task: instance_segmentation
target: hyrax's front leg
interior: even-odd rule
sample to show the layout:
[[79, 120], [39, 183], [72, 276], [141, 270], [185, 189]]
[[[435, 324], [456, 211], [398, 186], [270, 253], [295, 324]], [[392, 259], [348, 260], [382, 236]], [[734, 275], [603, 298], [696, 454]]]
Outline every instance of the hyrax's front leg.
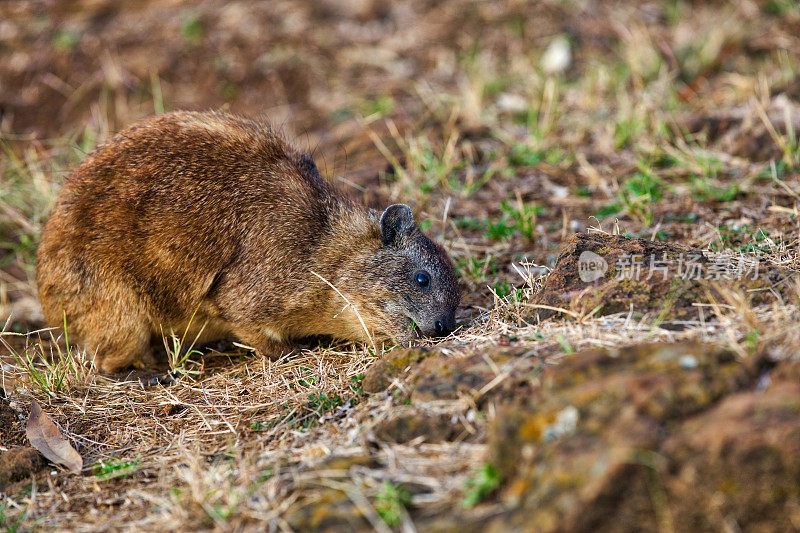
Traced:
[[277, 340], [263, 332], [254, 331], [249, 329], [242, 330], [236, 328], [232, 333], [239, 339], [240, 343], [254, 349], [257, 354], [275, 360], [292, 351], [293, 348], [291, 344], [285, 341]]
[[103, 334], [92, 336], [85, 336], [83, 344], [88, 354], [94, 357], [94, 363], [101, 372], [114, 373], [140, 362], [145, 365], [151, 365], [155, 360], [150, 347], [150, 337], [149, 332], [129, 331], [118, 329], [109, 333], [114, 335], [113, 339]]
[[67, 324], [68, 331], [75, 329], [89, 357], [93, 357], [95, 366], [100, 370], [107, 373], [114, 373], [140, 362], [146, 365], [150, 364], [155, 360], [150, 345], [151, 333], [147, 316], [137, 312], [137, 306], [120, 304], [115, 301], [113, 306], [100, 305], [87, 312], [74, 325]]

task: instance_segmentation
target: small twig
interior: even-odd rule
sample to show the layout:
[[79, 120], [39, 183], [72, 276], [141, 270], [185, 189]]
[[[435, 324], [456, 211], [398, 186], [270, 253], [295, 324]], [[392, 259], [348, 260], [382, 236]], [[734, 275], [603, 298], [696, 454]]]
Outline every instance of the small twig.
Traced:
[[337, 294], [343, 298], [348, 305], [352, 308], [356, 315], [369, 340], [372, 345], [374, 353], [377, 354], [377, 348], [373, 339], [365, 323], [357, 309], [336, 287], [322, 276], [312, 270], [311, 273], [320, 279], [334, 290]]
[[550, 310], [562, 313], [577, 319], [581, 318], [581, 314], [566, 309], [547, 305], [541, 304], [523, 304], [527, 307], [538, 309], [543, 309]]

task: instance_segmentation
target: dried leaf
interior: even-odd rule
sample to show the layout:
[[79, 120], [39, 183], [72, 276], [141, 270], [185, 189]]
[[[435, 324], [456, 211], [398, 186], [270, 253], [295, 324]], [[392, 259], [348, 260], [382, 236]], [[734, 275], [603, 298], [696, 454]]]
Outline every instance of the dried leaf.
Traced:
[[26, 430], [27, 437], [33, 446], [52, 462], [66, 466], [70, 470], [76, 472], [82, 470], [83, 460], [78, 453], [62, 435], [59, 429], [48, 415], [44, 413], [38, 403], [34, 399]]

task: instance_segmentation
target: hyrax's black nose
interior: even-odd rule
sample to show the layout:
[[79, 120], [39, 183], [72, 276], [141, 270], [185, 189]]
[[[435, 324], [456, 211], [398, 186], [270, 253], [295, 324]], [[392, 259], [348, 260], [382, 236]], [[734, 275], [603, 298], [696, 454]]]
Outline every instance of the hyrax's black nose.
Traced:
[[436, 320], [434, 326], [435, 332], [437, 336], [445, 336], [449, 334], [453, 331], [453, 328], [449, 326], [446, 322], [441, 320]]

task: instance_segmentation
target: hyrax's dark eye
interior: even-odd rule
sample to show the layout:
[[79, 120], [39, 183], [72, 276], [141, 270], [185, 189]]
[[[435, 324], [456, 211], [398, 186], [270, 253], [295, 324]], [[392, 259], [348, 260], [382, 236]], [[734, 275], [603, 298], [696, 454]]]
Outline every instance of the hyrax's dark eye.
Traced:
[[428, 286], [430, 282], [430, 278], [429, 274], [423, 271], [418, 271], [415, 275], [415, 280], [420, 286], [424, 288]]

